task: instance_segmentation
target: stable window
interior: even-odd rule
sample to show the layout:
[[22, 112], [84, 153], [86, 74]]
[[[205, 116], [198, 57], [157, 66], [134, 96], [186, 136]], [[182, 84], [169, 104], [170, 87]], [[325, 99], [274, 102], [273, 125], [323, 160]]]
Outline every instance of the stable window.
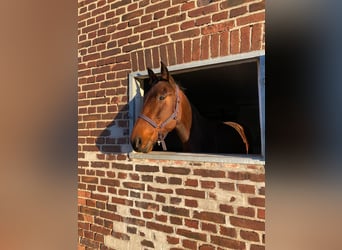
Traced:
[[[253, 153], [242, 157], [240, 156], [216, 154], [196, 154], [182, 153], [182, 148], [176, 133], [169, 133], [165, 140], [168, 148], [168, 152], [161, 151], [161, 147], [155, 146], [152, 153], [145, 154], [132, 152], [130, 156], [134, 158], [189, 159], [205, 161], [234, 161], [238, 158], [245, 162], [249, 160], [259, 160], [263, 161], [264, 157], [265, 118], [264, 103], [264, 56], [263, 52], [251, 52], [253, 53], [242, 54], [215, 59], [174, 66], [168, 66], [169, 72], [173, 77], [185, 90], [185, 94], [193, 105], [197, 107], [198, 111], [205, 117], [209, 119], [225, 121], [235, 121], [247, 127], [252, 138]], [[130, 74], [129, 78], [130, 88], [130, 111], [130, 131], [131, 131], [143, 105], [143, 96], [149, 89], [147, 71], [145, 72], [137, 72]], [[160, 68], [153, 71], [159, 74]]]

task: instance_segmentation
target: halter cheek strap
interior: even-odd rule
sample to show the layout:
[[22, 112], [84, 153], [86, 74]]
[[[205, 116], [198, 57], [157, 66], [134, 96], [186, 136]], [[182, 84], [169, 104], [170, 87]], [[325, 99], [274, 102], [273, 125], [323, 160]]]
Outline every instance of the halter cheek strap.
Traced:
[[168, 133], [163, 134], [160, 130], [165, 127], [167, 123], [169, 123], [172, 119], [176, 120], [177, 118], [179, 107], [179, 88], [177, 84], [176, 87], [176, 102], [174, 112], [163, 122], [159, 125], [157, 123], [147, 116], [143, 114], [140, 114], [138, 117], [144, 120], [150, 124], [153, 128], [158, 129], [158, 141], [157, 139], [158, 145], [162, 144], [162, 147], [165, 152], [167, 149], [166, 144], [164, 139], [166, 138], [167, 134]]

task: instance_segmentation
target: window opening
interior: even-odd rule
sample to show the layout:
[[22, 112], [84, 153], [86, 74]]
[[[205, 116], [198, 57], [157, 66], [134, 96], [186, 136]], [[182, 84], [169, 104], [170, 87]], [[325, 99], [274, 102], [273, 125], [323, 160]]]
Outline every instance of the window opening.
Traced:
[[[259, 74], [264, 74], [264, 61], [263, 56], [255, 58], [244, 60], [225, 62], [199, 67], [176, 70], [168, 67], [171, 75], [184, 89], [185, 94], [193, 105], [197, 108], [201, 115], [211, 120], [230, 121], [238, 122], [246, 128], [252, 140], [251, 142], [252, 154], [260, 155], [264, 155], [264, 129], [260, 128], [264, 127], [264, 97], [263, 90], [264, 80], [264, 76]], [[149, 91], [150, 87], [147, 74], [134, 77], [137, 89], [134, 88], [137, 95], [135, 105], [134, 118], [131, 128], [140, 112], [143, 102], [143, 95]], [[171, 131], [165, 139], [168, 150], [174, 152], [182, 152], [182, 146], [175, 131]], [[155, 144], [153, 151], [162, 151], [162, 147]], [[158, 70], [154, 71], [158, 74]]]

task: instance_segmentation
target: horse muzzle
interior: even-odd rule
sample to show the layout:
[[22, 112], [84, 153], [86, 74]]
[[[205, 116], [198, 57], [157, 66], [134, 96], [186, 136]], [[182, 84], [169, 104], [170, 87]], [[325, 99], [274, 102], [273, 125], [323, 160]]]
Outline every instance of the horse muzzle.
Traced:
[[154, 143], [153, 145], [153, 143], [149, 141], [146, 145], [144, 145], [142, 140], [141, 137], [138, 136], [133, 138], [132, 137], [131, 144], [134, 150], [138, 152], [147, 153], [151, 151], [152, 151]]

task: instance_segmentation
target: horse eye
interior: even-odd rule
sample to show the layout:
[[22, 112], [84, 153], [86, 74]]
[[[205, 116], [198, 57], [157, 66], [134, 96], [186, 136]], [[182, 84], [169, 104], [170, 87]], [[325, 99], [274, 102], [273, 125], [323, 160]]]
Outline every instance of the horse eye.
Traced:
[[165, 96], [164, 95], [160, 95], [159, 98], [159, 100], [164, 100], [165, 98]]

